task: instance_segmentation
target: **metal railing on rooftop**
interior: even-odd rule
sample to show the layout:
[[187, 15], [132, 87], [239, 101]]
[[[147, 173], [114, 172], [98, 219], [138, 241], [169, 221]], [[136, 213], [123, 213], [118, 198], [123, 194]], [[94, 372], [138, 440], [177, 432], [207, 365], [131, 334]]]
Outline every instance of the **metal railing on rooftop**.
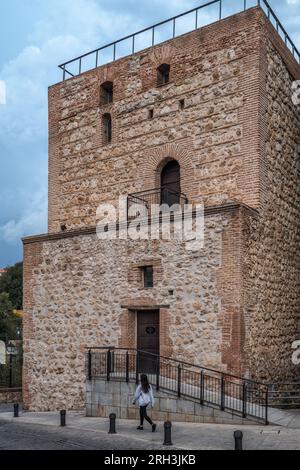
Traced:
[[[208, 11], [209, 8], [215, 7], [216, 21], [220, 21], [226, 17], [225, 10], [225, 6], [229, 5], [226, 0], [212, 0], [200, 6], [127, 36], [61, 64], [59, 67], [63, 72], [63, 80], [65, 80], [67, 75], [73, 77], [84, 72], [98, 67], [114, 61], [120, 58], [135, 54], [137, 52], [181, 35], [206, 25], [201, 23], [200, 12]], [[295, 58], [298, 63], [300, 63], [300, 53], [267, 0], [240, 0], [241, 5], [239, 10], [235, 13], [257, 6], [261, 7], [269, 20], [273, 25]], [[181, 19], [187, 18], [191, 16], [191, 26], [184, 31], [179, 30], [178, 23]], [[170, 32], [169, 37], [157, 39], [160, 27], [170, 25]], [[147, 40], [141, 41], [141, 36], [149, 33]], [[127, 42], [127, 48], [124, 52], [124, 46]], [[212, 24], [212, 20], [205, 24]], [[123, 48], [123, 52], [119, 50]]]

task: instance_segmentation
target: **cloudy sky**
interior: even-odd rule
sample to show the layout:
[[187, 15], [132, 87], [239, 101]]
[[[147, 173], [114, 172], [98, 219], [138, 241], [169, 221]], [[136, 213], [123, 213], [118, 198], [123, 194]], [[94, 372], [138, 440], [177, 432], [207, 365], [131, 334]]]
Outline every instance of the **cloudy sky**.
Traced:
[[[165, 2], [158, 0], [0, 0], [0, 15], [1, 19], [0, 38], [0, 81], [5, 81], [7, 93], [6, 105], [0, 105], [0, 268], [14, 263], [22, 259], [21, 236], [47, 232], [47, 87], [61, 79], [57, 64], [149, 25], [205, 3], [205, 0], [169, 0]], [[269, 0], [296, 44], [300, 49], [300, 0]], [[226, 14], [232, 13], [243, 4], [243, 0], [224, 0]], [[248, 0], [249, 5], [253, 5], [256, 0]], [[209, 20], [210, 11], [204, 20]]]

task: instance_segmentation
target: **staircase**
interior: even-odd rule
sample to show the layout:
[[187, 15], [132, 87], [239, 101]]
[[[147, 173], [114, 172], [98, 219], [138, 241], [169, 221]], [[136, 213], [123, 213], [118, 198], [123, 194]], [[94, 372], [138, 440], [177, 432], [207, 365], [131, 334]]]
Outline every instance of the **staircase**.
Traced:
[[300, 382], [282, 382], [280, 383], [269, 384], [269, 401], [270, 405], [274, 408], [278, 408], [287, 410], [291, 410], [296, 409], [300, 410]]
[[184, 362], [135, 349], [129, 349], [101, 347], [88, 349], [87, 358], [87, 378], [90, 384], [99, 379], [107, 383], [114, 382], [129, 384], [137, 384], [141, 373], [147, 373], [150, 382], [157, 392], [162, 392], [165, 396], [174, 397], [183, 400], [187, 400], [203, 407], [210, 407], [218, 410], [223, 413], [229, 413], [243, 419], [250, 419], [263, 424], [268, 424], [268, 410], [269, 390], [266, 384]]

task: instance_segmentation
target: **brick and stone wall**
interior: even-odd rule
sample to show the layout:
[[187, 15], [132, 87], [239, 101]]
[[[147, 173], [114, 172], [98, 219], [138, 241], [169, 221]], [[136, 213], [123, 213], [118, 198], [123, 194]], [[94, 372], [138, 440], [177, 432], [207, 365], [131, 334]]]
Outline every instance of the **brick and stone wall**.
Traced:
[[22, 389], [20, 388], [0, 388], [0, 404], [9, 404], [22, 403]]
[[[258, 8], [248, 11], [159, 45], [58, 84], [49, 89], [49, 232], [58, 232], [62, 223], [70, 229], [95, 225], [96, 208], [100, 203], [116, 201], [119, 196], [159, 186], [158, 170], [166, 157], [176, 158], [181, 166], [182, 190], [192, 202], [203, 198], [208, 206], [236, 200], [257, 208], [260, 202], [260, 146], [259, 123], [261, 64], [260, 50], [263, 31], [263, 14]], [[114, 103], [100, 106], [100, 85], [107, 80], [114, 81]], [[112, 143], [107, 145], [102, 142], [102, 114], [111, 113], [113, 122]], [[171, 64], [170, 83], [164, 86], [156, 86], [157, 68], [163, 62]], [[149, 119], [150, 108], [154, 113], [153, 119]], [[181, 100], [185, 101], [183, 110], [180, 105]]]
[[[178, 399], [175, 394], [164, 392], [162, 390], [158, 391], [154, 389], [155, 404], [153, 409], [148, 408], [147, 412], [154, 422], [166, 422], [164, 421], [179, 422], [210, 423], [227, 424], [246, 424], [250, 425], [256, 422], [249, 419], [245, 419], [229, 412], [220, 411], [220, 409], [201, 405], [190, 400], [182, 398]], [[131, 383], [116, 382], [106, 382], [100, 379], [97, 379], [87, 382], [86, 391], [86, 395], [87, 399], [85, 408], [87, 417], [99, 417], [108, 418], [111, 413], [115, 413], [117, 418], [124, 419], [139, 420], [139, 410], [138, 406], [132, 404], [136, 389], [136, 385]]]
[[[160, 353], [215, 369], [241, 373], [243, 307], [237, 286], [240, 282], [242, 255], [241, 228], [243, 212], [238, 205], [212, 211], [205, 217], [205, 245], [203, 249], [190, 251], [186, 249], [186, 243], [179, 241], [140, 241], [124, 240], [100, 241], [95, 234], [67, 234], [26, 240], [25, 248], [31, 264], [31, 275], [25, 278], [25, 292], [31, 292], [31, 296], [25, 298], [25, 305], [24, 378], [24, 404], [28, 409], [43, 410], [66, 407], [70, 409], [81, 408], [84, 403], [85, 362], [84, 357], [85, 347], [112, 345], [118, 347], [136, 347], [136, 310], [159, 307], [160, 313]], [[159, 274], [159, 280], [152, 289], [143, 289], [141, 279], [134, 274], [137, 265], [153, 263]]]
[[[294, 378], [297, 372], [291, 365], [291, 341], [298, 339], [299, 293], [299, 111], [291, 102], [291, 81], [300, 78], [300, 68], [260, 9], [255, 8], [51, 87], [49, 91], [49, 235], [25, 239], [24, 276], [24, 400], [26, 408], [40, 410], [83, 407], [85, 393], [84, 348], [101, 344], [136, 348], [136, 310], [157, 307], [160, 311], [161, 353], [214, 368], [274, 381]], [[181, 169], [181, 188], [191, 202], [206, 201], [205, 246], [200, 252], [187, 251], [183, 243], [171, 241], [121, 241], [101, 242], [95, 237], [96, 209], [101, 202], [115, 202], [119, 196], [159, 186], [159, 172], [166, 158], [178, 159]], [[154, 265], [155, 286], [151, 291], [142, 289], [138, 266], [149, 261]], [[100, 106], [100, 84], [108, 80], [114, 81], [114, 104]], [[171, 64], [171, 81], [167, 86], [156, 87], [156, 69], [163, 61]], [[110, 111], [113, 121], [112, 143], [105, 145], [102, 140], [102, 115]], [[61, 224], [67, 225], [67, 232], [60, 232]], [[149, 120], [149, 108], [154, 110], [153, 118]], [[184, 98], [184, 109], [179, 104]]]
[[248, 285], [250, 317], [249, 321], [248, 340], [249, 363], [252, 374], [257, 378], [274, 382], [300, 379], [300, 368], [292, 365], [292, 343], [300, 338], [299, 318], [300, 314], [300, 160], [300, 106], [292, 103], [292, 84], [295, 78], [289, 72], [283, 60], [270, 41], [265, 42], [266, 69], [265, 99], [266, 113], [266, 143], [262, 164], [264, 193], [259, 218], [252, 221], [249, 251], [249, 277], [250, 285]]

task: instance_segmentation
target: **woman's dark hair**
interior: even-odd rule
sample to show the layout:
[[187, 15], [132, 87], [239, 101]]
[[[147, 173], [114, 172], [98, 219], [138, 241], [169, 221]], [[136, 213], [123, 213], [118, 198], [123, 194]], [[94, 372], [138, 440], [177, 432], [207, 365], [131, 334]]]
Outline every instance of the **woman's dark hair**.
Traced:
[[142, 390], [144, 393], [148, 393], [150, 389], [150, 386], [147, 375], [143, 374], [141, 376], [141, 384]]

